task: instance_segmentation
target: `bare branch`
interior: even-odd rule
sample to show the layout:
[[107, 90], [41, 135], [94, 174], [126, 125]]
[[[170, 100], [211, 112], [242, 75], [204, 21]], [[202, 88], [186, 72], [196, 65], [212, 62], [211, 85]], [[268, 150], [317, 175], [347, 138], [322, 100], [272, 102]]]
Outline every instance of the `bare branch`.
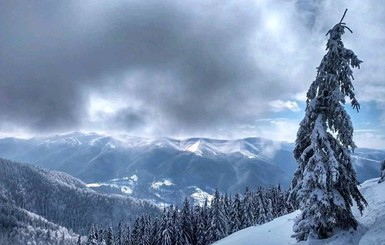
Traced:
[[352, 34], [353, 32], [349, 27], [345, 25], [344, 28], [348, 29]]

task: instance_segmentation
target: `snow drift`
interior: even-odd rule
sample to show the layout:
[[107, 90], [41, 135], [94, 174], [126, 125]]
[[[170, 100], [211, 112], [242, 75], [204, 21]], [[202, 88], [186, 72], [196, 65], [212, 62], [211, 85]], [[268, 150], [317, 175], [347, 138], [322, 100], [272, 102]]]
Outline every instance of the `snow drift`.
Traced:
[[330, 238], [322, 240], [310, 240], [297, 243], [295, 239], [290, 237], [293, 233], [292, 229], [295, 217], [299, 214], [299, 210], [284, 216], [277, 218], [270, 222], [262, 225], [247, 228], [233, 234], [213, 244], [216, 245], [254, 245], [258, 244], [269, 245], [283, 245], [287, 244], [310, 245], [322, 245], [326, 244], [339, 245], [381, 245], [385, 244], [385, 182], [378, 184], [378, 178], [366, 181], [361, 185], [360, 190], [367, 201], [369, 205], [364, 211], [362, 217], [356, 207], [353, 208], [353, 213], [359, 223], [357, 230], [338, 231]]

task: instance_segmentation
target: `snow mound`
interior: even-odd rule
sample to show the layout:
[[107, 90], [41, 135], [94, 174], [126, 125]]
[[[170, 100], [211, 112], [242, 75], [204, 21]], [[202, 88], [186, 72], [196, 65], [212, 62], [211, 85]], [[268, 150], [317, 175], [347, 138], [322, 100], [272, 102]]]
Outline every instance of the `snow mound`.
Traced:
[[292, 233], [292, 227], [295, 217], [301, 212], [297, 211], [277, 218], [270, 222], [266, 223], [262, 225], [250, 227], [239, 231], [213, 244], [216, 245], [254, 245], [258, 244], [269, 245], [278, 245], [295, 244], [296, 242], [295, 238], [291, 238]]
[[191, 196], [194, 200], [195, 204], [196, 204], [201, 207], [203, 207], [207, 199], [208, 206], [209, 205], [211, 205], [211, 203], [214, 197], [215, 196], [211, 195], [208, 193], [197, 187], [195, 187], [195, 191]]
[[359, 223], [357, 230], [341, 231], [336, 232], [336, 234], [330, 238], [322, 240], [311, 240], [297, 243], [295, 239], [290, 237], [293, 233], [292, 229], [295, 217], [301, 212], [296, 211], [287, 215], [277, 218], [272, 221], [262, 225], [250, 227], [237, 232], [213, 244], [216, 245], [253, 245], [257, 244], [270, 245], [284, 245], [288, 244], [307, 245], [323, 245], [327, 244], [334, 245], [385, 245], [385, 182], [378, 184], [378, 178], [366, 181], [361, 185], [360, 190], [367, 201], [369, 205], [364, 211], [362, 217], [356, 207], [353, 207], [353, 212]]
[[171, 186], [175, 184], [171, 181], [172, 180], [166, 179], [162, 181], [153, 182], [151, 186], [151, 188], [156, 189], [158, 189], [163, 186]]

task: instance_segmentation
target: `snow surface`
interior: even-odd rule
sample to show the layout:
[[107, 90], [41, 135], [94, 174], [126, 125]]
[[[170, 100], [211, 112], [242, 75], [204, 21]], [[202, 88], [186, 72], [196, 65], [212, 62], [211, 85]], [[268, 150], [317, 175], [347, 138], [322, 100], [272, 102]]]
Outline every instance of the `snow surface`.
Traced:
[[86, 184], [86, 186], [92, 188], [96, 188], [104, 186], [120, 189], [121, 192], [129, 195], [133, 194], [133, 191], [138, 180], [138, 176], [137, 175], [133, 175], [130, 177], [116, 178], [105, 182], [95, 183], [90, 183]]
[[[138, 176], [137, 175], [133, 175], [129, 178], [135, 182], [139, 181], [138, 180]], [[125, 179], [128, 177], [123, 178]]]
[[186, 151], [188, 151], [196, 154], [202, 156], [202, 152], [199, 147], [200, 146], [200, 142], [198, 139], [198, 141], [191, 145], [186, 148]]
[[99, 183], [90, 183], [85, 186], [92, 188], [93, 187], [99, 187], [103, 185]]
[[307, 245], [323, 245], [327, 244], [334, 245], [385, 245], [385, 182], [378, 184], [378, 178], [366, 181], [361, 185], [360, 190], [367, 201], [369, 205], [364, 211], [362, 217], [356, 207], [353, 207], [353, 212], [359, 223], [358, 230], [338, 231], [330, 238], [322, 240], [308, 239], [310, 240], [297, 243], [295, 239], [290, 237], [293, 233], [292, 229], [295, 217], [301, 212], [296, 211], [287, 215], [277, 218], [272, 221], [262, 225], [250, 227], [237, 232], [213, 244], [216, 245], [255, 245], [259, 244], [266, 245], [284, 245], [288, 244]]
[[195, 191], [191, 196], [194, 200], [196, 205], [203, 207], [207, 199], [207, 204], [210, 205], [212, 200], [213, 200], [214, 196], [208, 193], [197, 187], [195, 187]]
[[120, 188], [122, 193], [128, 194], [132, 194], [133, 192], [133, 191], [130, 187], [126, 186], [123, 186]]
[[171, 181], [172, 180], [166, 179], [162, 181], [153, 182], [151, 186], [151, 188], [156, 189], [158, 189], [163, 186], [171, 186], [175, 184]]

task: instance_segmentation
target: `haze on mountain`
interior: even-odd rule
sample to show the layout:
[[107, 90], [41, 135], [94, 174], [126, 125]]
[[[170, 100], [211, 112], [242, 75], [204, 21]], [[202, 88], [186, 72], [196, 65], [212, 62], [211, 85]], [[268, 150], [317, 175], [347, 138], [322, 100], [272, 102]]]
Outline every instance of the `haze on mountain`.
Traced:
[[[106, 193], [114, 193], [149, 200], [160, 205], [169, 204], [181, 206], [185, 197], [193, 197], [192, 201], [203, 203], [205, 198], [210, 197], [216, 188], [223, 193], [233, 194], [237, 192], [243, 193], [245, 188], [255, 189], [260, 186], [267, 187], [280, 184], [284, 189], [288, 188], [297, 164], [292, 153], [295, 144], [273, 141], [260, 138], [250, 138], [234, 140], [219, 140], [204, 138], [194, 138], [183, 140], [167, 138], [145, 138], [122, 135], [118, 137], [93, 133], [71, 133], [71, 134], [29, 139], [18, 139], [14, 138], [0, 139], [0, 156], [14, 161], [30, 163], [46, 168], [65, 172], [80, 179], [94, 189]], [[380, 163], [385, 157], [385, 150], [357, 149], [353, 156], [353, 162], [360, 182], [380, 176]]]

